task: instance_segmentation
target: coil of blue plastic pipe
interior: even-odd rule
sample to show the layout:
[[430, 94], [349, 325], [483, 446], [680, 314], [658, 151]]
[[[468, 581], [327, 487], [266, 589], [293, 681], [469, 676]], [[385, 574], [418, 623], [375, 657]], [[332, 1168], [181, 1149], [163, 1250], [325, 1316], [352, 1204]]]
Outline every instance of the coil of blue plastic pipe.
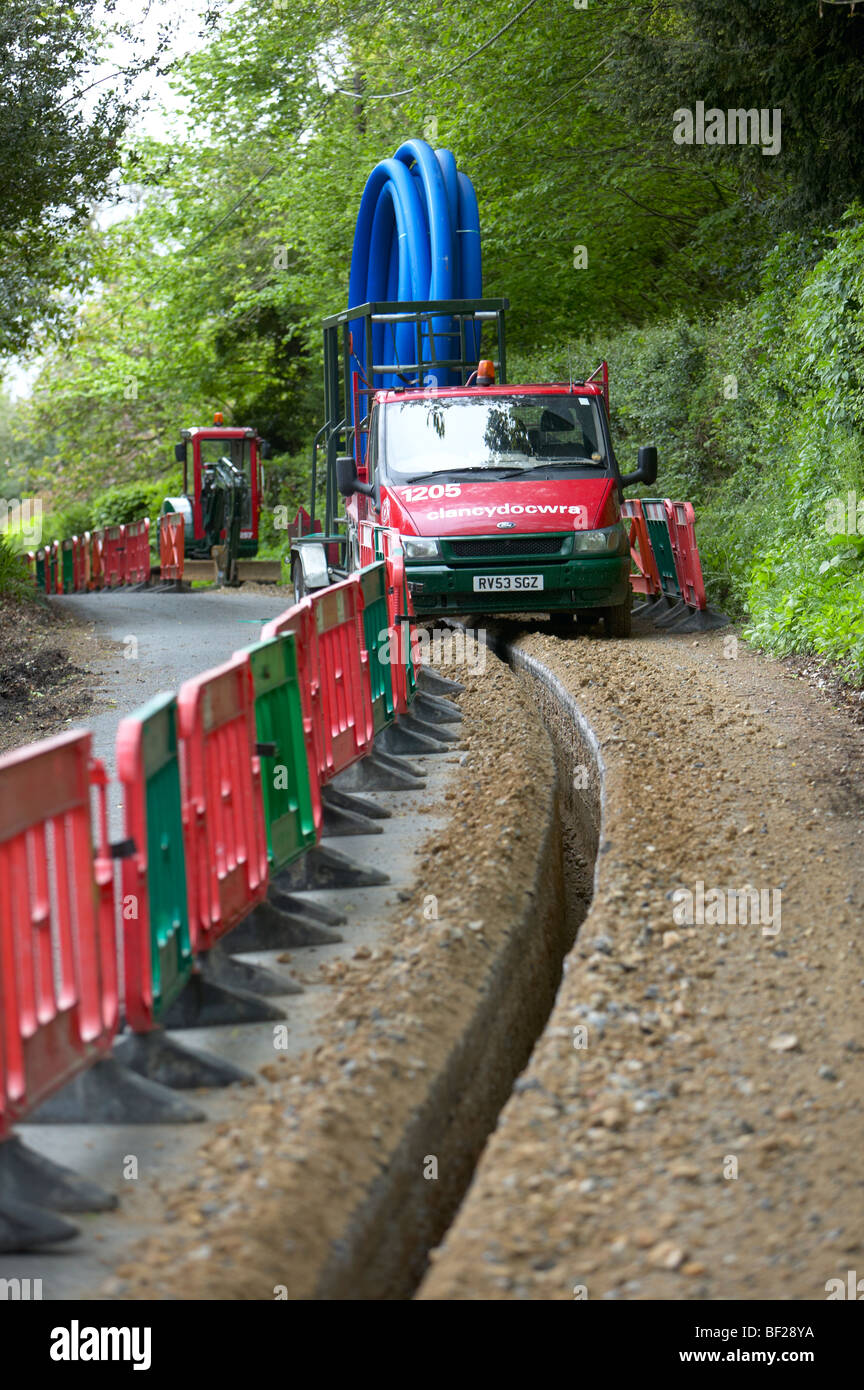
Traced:
[[[434, 150], [422, 139], [403, 143], [392, 158], [381, 161], [369, 176], [361, 200], [353, 244], [349, 289], [349, 309], [368, 302], [473, 299], [483, 295], [478, 203], [471, 180], [457, 169], [455, 157], [448, 149]], [[412, 324], [373, 324], [373, 356], [375, 365], [416, 362], [416, 337]], [[457, 327], [453, 320], [443, 316], [432, 321], [433, 342], [427, 334], [423, 350], [423, 362], [438, 358], [459, 357], [458, 337], [446, 336]], [[459, 385], [459, 374], [443, 369], [424, 373], [424, 385]], [[378, 373], [369, 386], [382, 387], [410, 384], [414, 374]], [[364, 336], [354, 324], [354, 352], [361, 372], [368, 381]], [[469, 324], [467, 332], [468, 350], [479, 351], [479, 330]]]

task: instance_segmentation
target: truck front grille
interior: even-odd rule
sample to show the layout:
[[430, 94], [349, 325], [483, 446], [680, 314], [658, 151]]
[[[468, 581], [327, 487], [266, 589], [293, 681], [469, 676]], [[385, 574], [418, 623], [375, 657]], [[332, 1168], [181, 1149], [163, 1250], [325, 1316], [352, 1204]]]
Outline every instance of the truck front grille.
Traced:
[[562, 537], [554, 535], [547, 536], [517, 536], [496, 538], [469, 538], [462, 540], [452, 540], [447, 543], [451, 554], [455, 558], [474, 558], [545, 555], [559, 554], [562, 546]]

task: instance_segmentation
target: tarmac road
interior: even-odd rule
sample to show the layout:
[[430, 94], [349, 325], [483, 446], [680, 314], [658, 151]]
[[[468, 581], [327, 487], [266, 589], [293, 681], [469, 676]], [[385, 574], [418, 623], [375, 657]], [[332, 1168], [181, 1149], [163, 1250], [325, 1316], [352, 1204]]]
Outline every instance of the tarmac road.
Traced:
[[[113, 769], [116, 731], [119, 720], [163, 691], [177, 691], [184, 681], [227, 660], [233, 653], [259, 639], [261, 626], [291, 605], [290, 591], [274, 586], [273, 596], [233, 590], [203, 590], [180, 594], [122, 589], [109, 592], [66, 596], [52, 600], [60, 609], [93, 626], [90, 636], [92, 651], [82, 650], [93, 677], [94, 709], [83, 722], [94, 732], [93, 753]], [[112, 834], [119, 833], [119, 786], [113, 782], [109, 791]]]

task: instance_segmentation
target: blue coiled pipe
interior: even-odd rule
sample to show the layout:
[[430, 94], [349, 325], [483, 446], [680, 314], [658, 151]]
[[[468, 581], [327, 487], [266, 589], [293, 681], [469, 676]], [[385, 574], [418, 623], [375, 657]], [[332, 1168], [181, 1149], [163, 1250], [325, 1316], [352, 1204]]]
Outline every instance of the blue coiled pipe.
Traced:
[[[361, 199], [353, 245], [349, 289], [349, 309], [367, 302], [479, 298], [483, 294], [478, 203], [471, 180], [457, 169], [455, 157], [449, 150], [434, 150], [424, 140], [408, 140], [391, 157], [380, 162], [371, 173]], [[413, 325], [373, 325], [373, 352], [375, 362], [415, 362], [416, 342]], [[454, 325], [451, 318], [433, 319], [436, 355], [443, 358], [458, 356], [458, 339], [444, 336]], [[358, 322], [353, 325], [356, 364], [366, 380], [365, 342]], [[445, 386], [459, 383], [458, 374], [441, 369], [433, 382], [433, 374], [424, 374], [425, 384]], [[383, 387], [408, 384], [409, 378], [389, 373], [377, 374], [370, 386]], [[468, 349], [476, 359], [480, 331], [470, 324], [467, 331]], [[424, 362], [432, 356], [431, 344], [424, 348]]]

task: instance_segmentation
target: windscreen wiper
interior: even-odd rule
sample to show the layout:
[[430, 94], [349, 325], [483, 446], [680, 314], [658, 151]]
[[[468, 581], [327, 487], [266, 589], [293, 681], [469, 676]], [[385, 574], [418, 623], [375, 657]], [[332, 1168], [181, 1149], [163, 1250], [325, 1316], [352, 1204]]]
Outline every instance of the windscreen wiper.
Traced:
[[468, 474], [490, 476], [494, 475], [496, 480], [503, 475], [502, 467], [479, 467], [443, 470], [433, 473], [429, 473], [403, 478], [399, 478], [398, 482], [394, 480], [392, 485], [398, 487], [421, 483], [427, 483], [432, 484]]
[[504, 478], [522, 477], [544, 470], [553, 472], [560, 471], [566, 471], [575, 467], [586, 467], [607, 469], [606, 461], [580, 458], [565, 461], [559, 460], [550, 460], [546, 462], [537, 464], [527, 469], [511, 469], [500, 475]]

